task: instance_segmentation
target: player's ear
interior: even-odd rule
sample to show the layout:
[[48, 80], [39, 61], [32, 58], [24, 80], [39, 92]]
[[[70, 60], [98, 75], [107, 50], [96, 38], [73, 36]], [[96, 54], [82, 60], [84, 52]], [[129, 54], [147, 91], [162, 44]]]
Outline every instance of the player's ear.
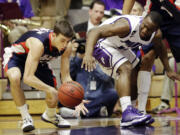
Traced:
[[57, 34], [56, 33], [52, 33], [52, 37], [55, 38], [56, 38]]

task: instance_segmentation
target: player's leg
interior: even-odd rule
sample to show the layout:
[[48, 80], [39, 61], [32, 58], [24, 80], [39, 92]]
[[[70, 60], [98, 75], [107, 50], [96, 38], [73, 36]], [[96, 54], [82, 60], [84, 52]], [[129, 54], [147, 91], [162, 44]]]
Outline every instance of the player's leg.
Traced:
[[21, 116], [23, 120], [22, 130], [25, 132], [26, 132], [30, 131], [34, 129], [33, 121], [32, 118], [29, 113], [28, 110], [27, 104], [25, 104], [25, 98], [24, 93], [20, 86], [20, 81], [22, 77], [24, 70], [24, 64], [25, 66], [24, 60], [21, 59], [21, 58], [14, 54], [12, 54], [12, 52], [9, 48], [5, 48], [5, 52], [3, 56], [4, 60], [3, 63], [5, 71], [6, 74], [10, 81], [11, 92], [13, 97], [13, 99], [17, 107], [20, 112]]
[[13, 99], [16, 105], [20, 112], [21, 116], [23, 120], [22, 130], [25, 132], [26, 132], [30, 131], [34, 129], [33, 121], [32, 118], [29, 113], [28, 110], [27, 104], [25, 104], [25, 98], [23, 90], [20, 88], [21, 72], [19, 68], [15, 67], [8, 69], [6, 73], [8, 78], [9, 78], [10, 82], [11, 93], [13, 97]]
[[144, 113], [146, 113], [146, 106], [149, 92], [151, 83], [151, 71], [156, 55], [153, 49], [152, 49], [147, 53], [146, 53], [142, 59], [140, 66], [140, 70], [139, 70], [137, 79], [138, 93], [138, 109]]
[[131, 126], [135, 126], [143, 123], [147, 120], [151, 118], [151, 116], [149, 115], [144, 115], [140, 113], [139, 112], [138, 110], [132, 107], [131, 103], [130, 92], [131, 78], [131, 74], [133, 67], [135, 67], [137, 64], [139, 60], [137, 59], [135, 55], [131, 50], [123, 49], [117, 49], [109, 47], [103, 46], [105, 48], [95, 48], [94, 55], [94, 56], [101, 66], [103, 71], [114, 78], [115, 80], [116, 78], [116, 84], [117, 88], [116, 89], [119, 95], [123, 114], [122, 115], [121, 126], [124, 127]]
[[[70, 123], [62, 118], [61, 116], [56, 113], [56, 109], [58, 101], [54, 100], [52, 103], [52, 101], [47, 95], [46, 98], [46, 102], [47, 106], [45, 111], [42, 115], [41, 117], [43, 121], [51, 123], [60, 128], [68, 128], [70, 127]], [[55, 76], [54, 76], [52, 71], [48, 66], [47, 64], [39, 64], [39, 65], [36, 72], [36, 76], [45, 83], [51, 86], [56, 88], [56, 80]], [[55, 94], [57, 94], [56, 92]]]
[[131, 104], [130, 91], [131, 87], [131, 78], [132, 68], [131, 63], [129, 63], [128, 61], [124, 63], [118, 68], [118, 71], [117, 71], [120, 76], [119, 77], [117, 80], [117, 90], [120, 97], [120, 101], [122, 110], [122, 115], [121, 126], [123, 127], [134, 126], [142, 124], [146, 123], [144, 122], [148, 120], [152, 117], [149, 115], [144, 115], [140, 113], [139, 112], [138, 110], [134, 108]]

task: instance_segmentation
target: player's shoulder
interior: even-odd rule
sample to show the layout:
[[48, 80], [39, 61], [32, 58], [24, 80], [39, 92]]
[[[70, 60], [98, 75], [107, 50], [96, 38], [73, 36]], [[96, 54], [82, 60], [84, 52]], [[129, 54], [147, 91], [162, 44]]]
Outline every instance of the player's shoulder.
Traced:
[[29, 31], [29, 33], [33, 33], [41, 35], [44, 34], [52, 32], [52, 30], [44, 28], [41, 28], [37, 29], [33, 29]]

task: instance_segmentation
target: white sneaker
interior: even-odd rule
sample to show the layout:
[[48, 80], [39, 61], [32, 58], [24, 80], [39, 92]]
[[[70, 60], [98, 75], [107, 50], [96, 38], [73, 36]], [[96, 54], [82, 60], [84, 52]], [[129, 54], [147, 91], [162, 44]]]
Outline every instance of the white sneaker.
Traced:
[[76, 111], [75, 110], [65, 107], [61, 107], [59, 111], [60, 115], [64, 118], [78, 118], [78, 114], [74, 112]]
[[33, 121], [31, 117], [28, 117], [23, 119], [23, 124], [21, 128], [22, 128], [23, 132], [28, 132], [34, 130], [35, 128], [33, 124]]
[[167, 104], [163, 102], [161, 102], [161, 104], [155, 108], [153, 110], [152, 108], [152, 113], [153, 113], [157, 114], [170, 108], [171, 107]]
[[70, 128], [71, 126], [71, 125], [67, 120], [63, 119], [60, 115], [56, 114], [56, 115], [52, 117], [48, 117], [45, 112], [44, 112], [42, 116], [41, 117], [42, 120], [46, 122], [54, 124], [56, 127], [63, 128]]

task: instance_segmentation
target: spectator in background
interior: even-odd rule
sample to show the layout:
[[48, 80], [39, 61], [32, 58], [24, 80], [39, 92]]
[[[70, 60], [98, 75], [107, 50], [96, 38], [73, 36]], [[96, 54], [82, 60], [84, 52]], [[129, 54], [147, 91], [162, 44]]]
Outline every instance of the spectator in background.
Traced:
[[[88, 72], [85, 70], [81, 68], [82, 59], [84, 55], [85, 50], [80, 49], [80, 53], [77, 49], [78, 44], [76, 44], [74, 48], [72, 53], [72, 57], [70, 63], [70, 69], [71, 77], [82, 85], [85, 91], [85, 99], [91, 101], [90, 103], [85, 105], [86, 107], [89, 111], [89, 113], [81, 116], [84, 117], [88, 118], [92, 117], [111, 116], [114, 107], [118, 99], [118, 96], [114, 88], [114, 80], [101, 71], [101, 70], [98, 64], [96, 68], [93, 72]], [[75, 26], [74, 27], [75, 32], [81, 34], [79, 33], [84, 33], [84, 34], [80, 36], [85, 38], [86, 32], [100, 24], [104, 14], [104, 3], [99, 0], [95, 0], [90, 6], [89, 15], [89, 20]], [[75, 110], [70, 109], [63, 107], [64, 108], [60, 108], [60, 114], [65, 117], [72, 117], [74, 113], [77, 118], [78, 114], [79, 113], [75, 113]], [[76, 110], [78, 109], [77, 107]]]
[[10, 3], [14, 2], [18, 4], [22, 13], [24, 18], [30, 18], [34, 16], [33, 10], [32, 9], [31, 4], [29, 0], [0, 0], [0, 3]]
[[[8, 46], [18, 39], [21, 35], [28, 31], [27, 27], [26, 27], [22, 25], [17, 25], [8, 20], [6, 20], [1, 23], [7, 26], [8, 29], [9, 27], [10, 32], [9, 32], [7, 37], [5, 37], [5, 46]], [[31, 4], [29, 0], [0, 0], [0, 3], [17, 3], [19, 7], [24, 18], [24, 19], [28, 19], [27, 20], [34, 16], [33, 10], [32, 9]]]
[[90, 6], [89, 13], [89, 20], [85, 22], [78, 24], [74, 26], [74, 31], [79, 34], [80, 37], [84, 38], [86, 37], [86, 33], [91, 29], [99, 25], [101, 22], [104, 15], [104, 12], [105, 6], [103, 2], [100, 1], [102, 0], [96, 0], [92, 2]]
[[[160, 106], [159, 104], [156, 108], [152, 109], [152, 112], [155, 113], [161, 113], [159, 112], [164, 111], [170, 108], [170, 103], [169, 103], [173, 95], [174, 85], [174, 81], [169, 78], [166, 73], [165, 73], [163, 85], [163, 88], [161, 97], [161, 101]], [[172, 67], [170, 68], [175, 70], [175, 61], [174, 57], [173, 57], [169, 59], [169, 65]], [[177, 65], [177, 73], [180, 73], [180, 63], [176, 63]]]

